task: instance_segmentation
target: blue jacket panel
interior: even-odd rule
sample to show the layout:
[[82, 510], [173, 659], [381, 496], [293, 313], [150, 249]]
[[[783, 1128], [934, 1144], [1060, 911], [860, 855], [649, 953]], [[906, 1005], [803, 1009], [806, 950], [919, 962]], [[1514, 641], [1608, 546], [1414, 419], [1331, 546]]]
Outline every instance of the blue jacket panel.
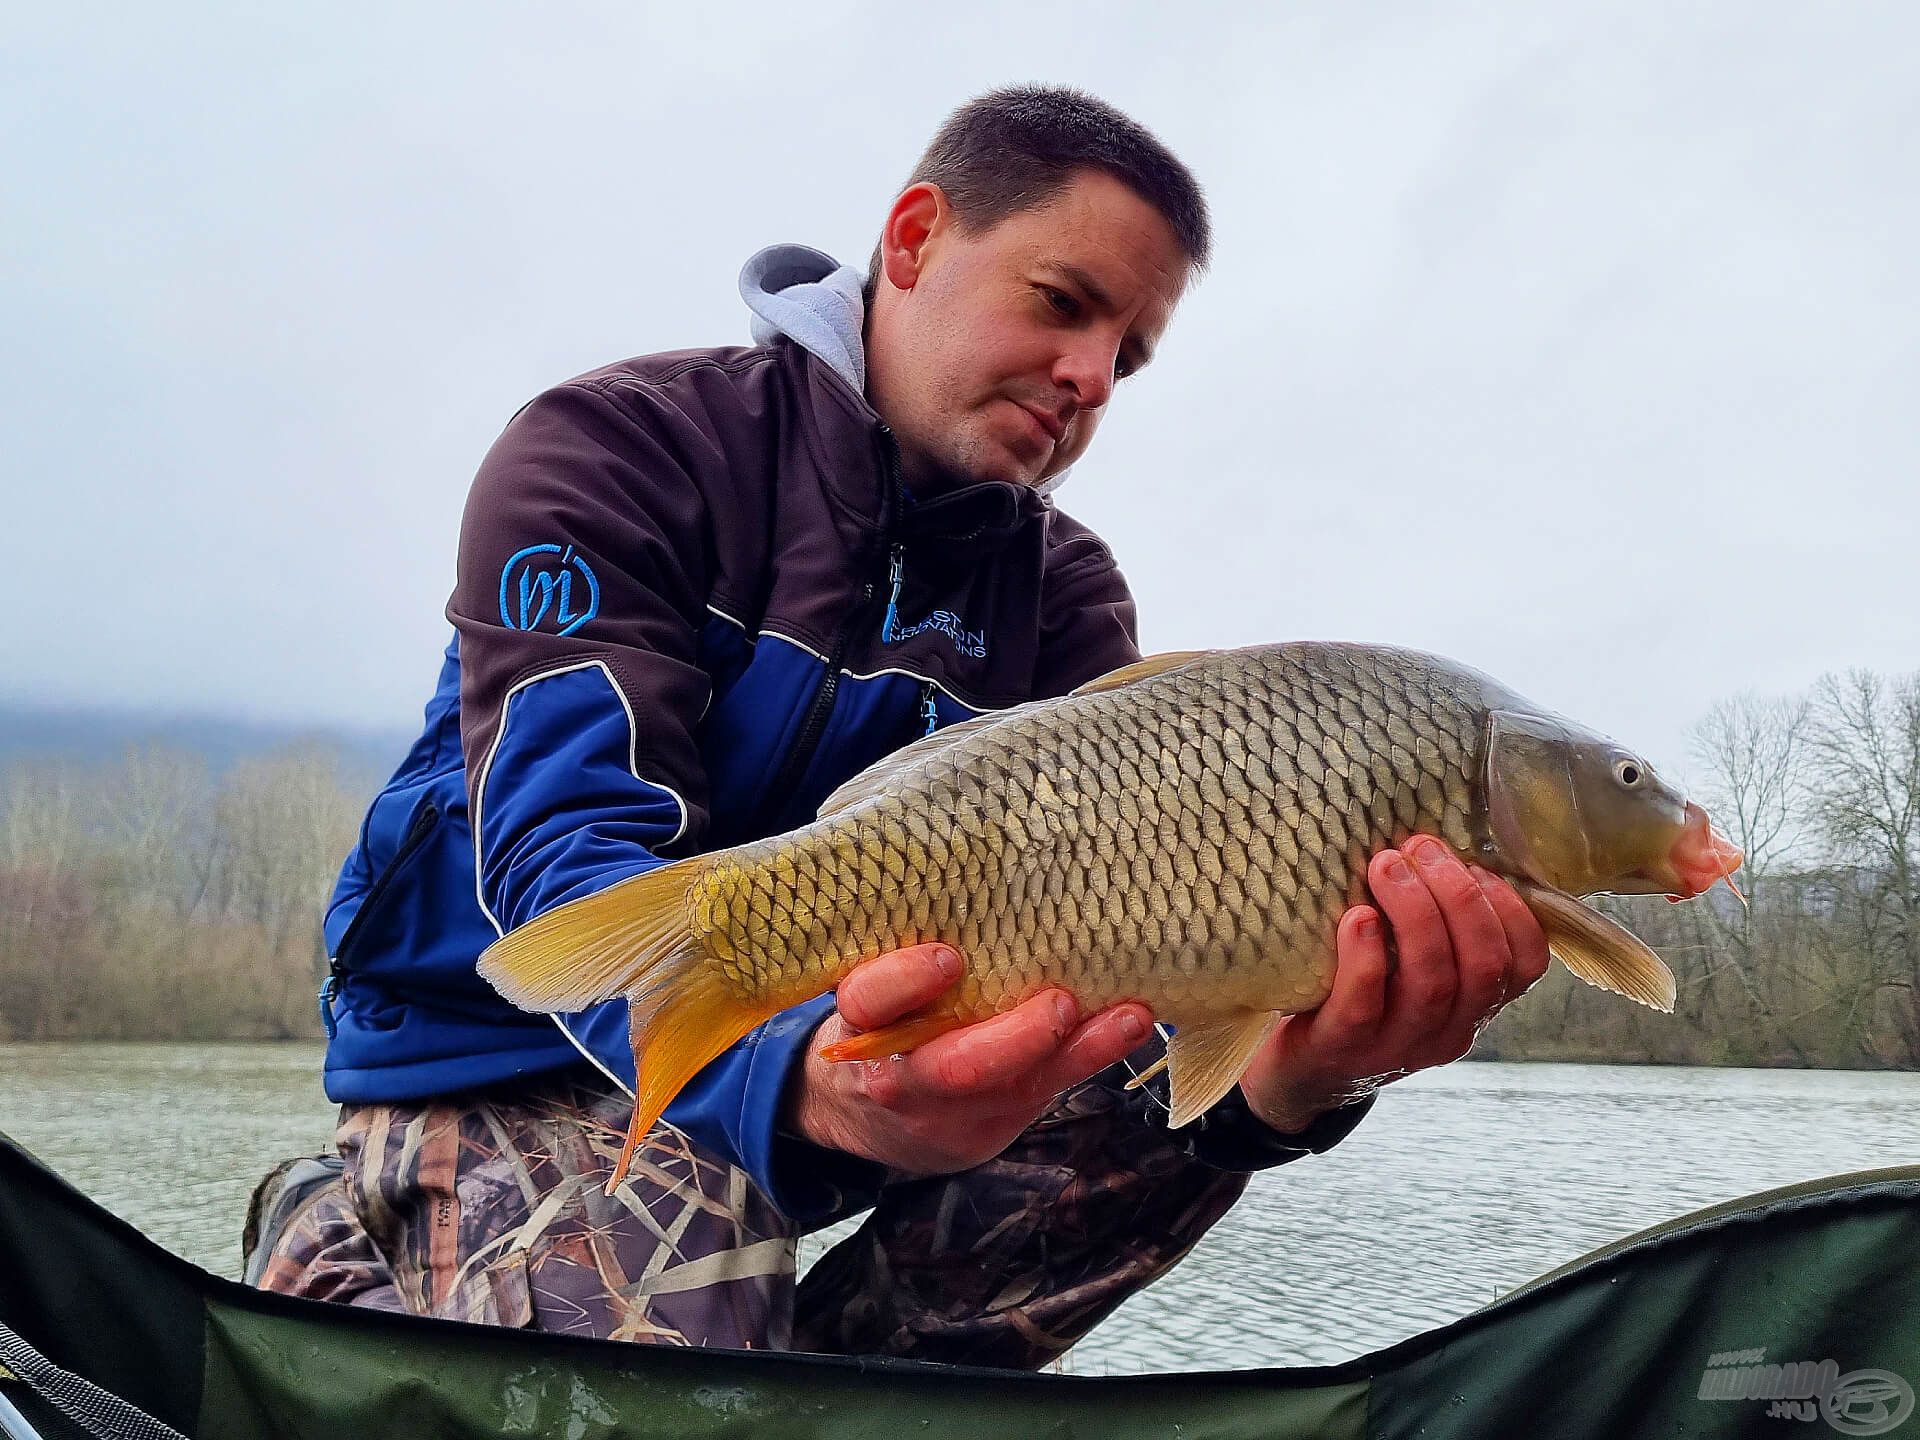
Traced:
[[[929, 728], [1075, 685], [1135, 658], [1130, 597], [1104, 545], [1022, 486], [979, 484], [908, 505], [886, 433], [858, 393], [804, 352], [783, 343], [770, 350], [691, 352], [631, 362], [563, 386], [525, 407], [487, 458], [468, 501], [448, 646], [420, 739], [374, 801], [325, 917], [332, 972], [326, 1090], [338, 1102], [400, 1101], [513, 1081], [591, 1062], [630, 1089], [634, 1071], [623, 1000], [560, 1018], [518, 1012], [474, 973], [478, 954], [504, 930], [665, 862], [805, 824], [834, 787]], [[830, 995], [763, 1024], [703, 1070], [668, 1109], [667, 1118], [714, 1154], [743, 1167], [786, 1214], [809, 1220], [833, 1197], [876, 1187], [880, 1171], [780, 1134], [780, 1098]]]

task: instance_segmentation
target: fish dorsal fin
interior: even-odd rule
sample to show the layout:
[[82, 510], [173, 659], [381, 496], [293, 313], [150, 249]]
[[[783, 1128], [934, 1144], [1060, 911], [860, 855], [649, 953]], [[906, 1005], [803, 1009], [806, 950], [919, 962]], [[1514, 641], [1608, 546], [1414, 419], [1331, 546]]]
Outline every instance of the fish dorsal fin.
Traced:
[[1084, 684], [1071, 692], [1075, 696], [1095, 694], [1115, 689], [1166, 672], [1199, 658], [1215, 653], [1212, 649], [1160, 652], [1114, 670]]
[[1626, 997], [1664, 1013], [1672, 1013], [1678, 993], [1674, 976], [1659, 956], [1630, 931], [1566, 893], [1520, 880], [1515, 887], [1541, 924], [1551, 950], [1573, 974], [1591, 985]]
[[877, 796], [893, 785], [900, 775], [932, 754], [945, 749], [970, 736], [1030, 710], [1041, 702], [1028, 702], [1007, 709], [986, 713], [951, 725], [919, 738], [879, 759], [828, 795], [817, 811], [818, 817], [826, 817]]
[[1273, 1011], [1245, 1010], [1205, 1022], [1181, 1024], [1168, 1042], [1167, 1055], [1170, 1089], [1169, 1128], [1183, 1127], [1226, 1095], [1246, 1072], [1260, 1046], [1279, 1017]]

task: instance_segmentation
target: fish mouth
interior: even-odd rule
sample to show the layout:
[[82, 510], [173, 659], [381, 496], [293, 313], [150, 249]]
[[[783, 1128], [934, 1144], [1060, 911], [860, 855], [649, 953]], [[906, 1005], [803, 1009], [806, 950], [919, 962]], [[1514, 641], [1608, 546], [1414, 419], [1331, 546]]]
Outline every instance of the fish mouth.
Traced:
[[1704, 893], [1722, 879], [1730, 880], [1744, 862], [1743, 853], [1711, 821], [1704, 810], [1696, 803], [1688, 802], [1685, 807], [1684, 828], [1668, 853], [1663, 879], [1671, 883], [1669, 893], [1680, 899], [1692, 898]]

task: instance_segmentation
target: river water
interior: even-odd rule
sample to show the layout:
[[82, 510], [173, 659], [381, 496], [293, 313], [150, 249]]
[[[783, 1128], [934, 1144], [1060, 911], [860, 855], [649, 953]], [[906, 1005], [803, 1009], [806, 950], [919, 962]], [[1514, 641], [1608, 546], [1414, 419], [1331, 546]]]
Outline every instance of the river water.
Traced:
[[[1066, 1368], [1087, 1375], [1327, 1363], [1364, 1353], [1461, 1316], [1530, 1278], [1634, 1230], [1744, 1193], [1843, 1171], [1920, 1161], [1920, 1074], [1469, 1063], [1423, 1074], [1391, 1086], [1362, 1127], [1336, 1150], [1255, 1177], [1245, 1197], [1177, 1271], [1124, 1307], [1070, 1354]], [[240, 1226], [251, 1185], [275, 1160], [328, 1145], [333, 1112], [318, 1092], [319, 1048], [311, 1045], [50, 1045], [0, 1046], [0, 1127], [79, 1187], [174, 1251], [223, 1276], [238, 1273]], [[832, 1233], [802, 1245], [802, 1265], [818, 1254]]]

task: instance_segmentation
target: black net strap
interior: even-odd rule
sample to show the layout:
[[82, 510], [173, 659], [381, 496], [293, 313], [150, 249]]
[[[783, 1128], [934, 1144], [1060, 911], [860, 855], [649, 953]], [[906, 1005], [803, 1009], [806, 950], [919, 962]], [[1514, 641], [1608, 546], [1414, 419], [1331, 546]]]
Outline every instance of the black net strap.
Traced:
[[[124, 1400], [48, 1360], [5, 1324], [0, 1322], [0, 1369], [11, 1374], [54, 1410], [97, 1440], [188, 1440], [181, 1433]], [[21, 1440], [31, 1440], [35, 1432], [28, 1428]], [[13, 1424], [27, 1423], [15, 1413]], [[7, 1422], [0, 1417], [0, 1430]]]

